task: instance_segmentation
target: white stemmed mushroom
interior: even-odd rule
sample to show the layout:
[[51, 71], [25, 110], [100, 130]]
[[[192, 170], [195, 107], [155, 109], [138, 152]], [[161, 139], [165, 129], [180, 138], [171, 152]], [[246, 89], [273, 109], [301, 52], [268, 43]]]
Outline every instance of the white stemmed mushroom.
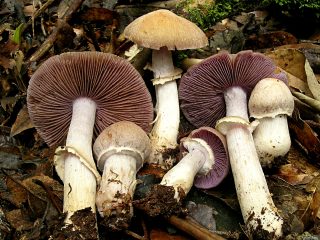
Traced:
[[188, 137], [181, 140], [183, 156], [181, 160], [164, 175], [160, 184], [166, 186], [172, 186], [175, 190], [175, 197], [179, 202], [180, 198], [179, 194], [183, 189], [183, 195], [186, 195], [194, 184], [197, 188], [208, 189], [218, 186], [227, 175], [229, 170], [229, 165], [228, 154], [226, 150], [226, 144], [224, 136], [214, 129], [209, 127], [202, 127], [191, 132]]
[[229, 171], [229, 163], [225, 139], [223, 135], [214, 129], [209, 127], [202, 127], [191, 132], [188, 137], [181, 139], [181, 151], [183, 155], [180, 161], [164, 175], [160, 184], [153, 187], [145, 199], [137, 200], [134, 205], [151, 216], [162, 215], [167, 215], [171, 212], [180, 211], [181, 200], [187, 195], [193, 185], [198, 188], [207, 189], [215, 187], [220, 184], [227, 175]]
[[135, 124], [127, 121], [122, 121], [113, 124], [106, 128], [97, 138], [93, 146], [94, 155], [97, 161], [98, 168], [103, 172], [100, 187], [97, 193], [96, 203], [99, 213], [104, 219], [103, 224], [112, 230], [119, 230], [127, 228], [133, 214], [132, 200], [136, 185], [136, 174], [143, 165], [150, 152], [150, 141], [145, 131]]
[[294, 99], [290, 91], [290, 90], [284, 82], [278, 79], [272, 78], [265, 78], [258, 82], [251, 94], [248, 105], [250, 116], [258, 120], [259, 124], [253, 132], [253, 137], [260, 162], [263, 167], [271, 167], [275, 158], [286, 155], [290, 149], [291, 143], [287, 119], [287, 117], [292, 115], [294, 108]]
[[65, 142], [65, 147], [59, 147], [56, 151], [55, 163], [57, 172], [64, 183], [64, 192], [63, 211], [68, 214], [66, 220], [68, 224], [71, 220], [70, 216], [80, 209], [90, 208], [95, 214], [96, 182], [101, 180], [96, 168], [92, 153], [92, 143], [93, 135], [99, 134], [104, 128], [117, 121], [126, 120], [133, 121], [147, 131], [149, 127], [149, 123], [153, 118], [151, 97], [142, 78], [129, 62], [114, 55], [95, 52], [71, 52], [55, 56], [47, 60], [39, 67], [30, 80], [27, 93], [27, 100], [30, 117], [39, 134], [49, 146], [56, 146]]
[[177, 85], [175, 80], [181, 77], [181, 70], [174, 67], [171, 54], [171, 50], [179, 50], [200, 48], [206, 46], [208, 42], [206, 35], [193, 23], [183, 18], [178, 16], [171, 11], [162, 9], [148, 13], [136, 19], [125, 28], [124, 33], [126, 37], [140, 46], [153, 49], [152, 54], [152, 64], [151, 69], [154, 73], [153, 85], [155, 85], [156, 97], [156, 109], [157, 116], [151, 134], [152, 150], [148, 162], [153, 163], [158, 163], [161, 165], [166, 165], [165, 161], [170, 163], [170, 150], [177, 148], [177, 138], [180, 119], [179, 112], [179, 106]]
[[242, 51], [235, 55], [224, 52], [215, 55], [190, 68], [186, 74], [182, 77], [179, 89], [182, 110], [189, 121], [198, 127], [203, 126], [214, 126], [226, 136], [230, 162], [238, 198], [244, 220], [246, 224], [249, 235], [254, 239], [260, 239], [262, 235], [266, 239], [274, 239], [279, 238], [282, 234], [282, 229], [283, 221], [278, 213], [273, 201], [257, 154], [255, 148], [251, 131], [252, 129], [249, 123], [247, 105], [247, 96], [259, 80], [268, 77], [277, 76], [274, 74], [275, 66], [272, 60], [259, 53], [254, 53], [251, 51]]

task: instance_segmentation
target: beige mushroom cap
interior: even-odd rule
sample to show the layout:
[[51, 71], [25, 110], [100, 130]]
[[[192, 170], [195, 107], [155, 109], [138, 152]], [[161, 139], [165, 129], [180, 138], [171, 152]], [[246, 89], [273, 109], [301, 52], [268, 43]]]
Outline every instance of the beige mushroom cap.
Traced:
[[149, 155], [151, 151], [151, 144], [149, 139], [145, 131], [140, 127], [132, 122], [126, 121], [121, 121], [113, 124], [108, 127], [100, 133], [95, 142], [93, 146], [93, 150], [95, 158], [99, 169], [103, 170], [105, 161], [107, 161], [108, 157], [116, 153], [121, 153], [129, 155], [135, 157], [137, 164], [137, 171], [142, 167], [145, 160]]
[[274, 117], [281, 114], [285, 114], [291, 116], [293, 112], [294, 108], [294, 99], [287, 85], [282, 81], [278, 79], [272, 78], [265, 78], [258, 82], [252, 92], [249, 101], [248, 105], [250, 116], [258, 119], [266, 117]]
[[179, 16], [168, 10], [161, 9], [161, 10], [154, 11], [144, 15], [136, 19], [127, 26], [124, 30], [124, 36], [139, 45], [144, 47], [158, 50], [162, 47], [166, 47], [170, 50], [179, 50], [200, 48], [208, 45], [208, 39], [202, 30], [197, 26], [195, 24], [184, 18]]

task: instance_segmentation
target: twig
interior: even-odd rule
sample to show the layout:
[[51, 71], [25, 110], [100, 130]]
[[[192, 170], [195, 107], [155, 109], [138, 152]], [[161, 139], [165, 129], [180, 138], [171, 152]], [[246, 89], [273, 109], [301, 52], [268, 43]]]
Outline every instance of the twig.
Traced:
[[53, 31], [47, 39], [34, 54], [30, 57], [29, 61], [31, 62], [34, 61], [38, 61], [46, 52], [50, 50], [54, 43], [57, 39], [59, 31], [67, 22], [71, 17], [73, 13], [77, 11], [84, 1], [85, 0], [65, 0], [60, 3], [59, 8], [60, 9], [64, 9], [62, 10], [58, 13], [58, 17], [59, 16], [57, 25], [58, 25]]
[[33, 19], [37, 18], [37, 17], [45, 11], [55, 0], [46, 0], [48, 1], [44, 4], [42, 6], [39, 10], [35, 11], [35, 12], [32, 17], [33, 18], [29, 19], [27, 23], [22, 27], [21, 32], [25, 31], [27, 27], [28, 28], [32, 23]]
[[193, 237], [198, 240], [224, 240], [226, 239], [216, 234], [211, 232], [207, 229], [194, 222], [189, 221], [191, 220], [179, 218], [175, 216], [171, 216], [168, 218], [168, 222], [176, 227], [181, 230], [187, 233]]
[[141, 240], [147, 240], [145, 238], [129, 230], [125, 230], [125, 233], [130, 236], [136, 239]]

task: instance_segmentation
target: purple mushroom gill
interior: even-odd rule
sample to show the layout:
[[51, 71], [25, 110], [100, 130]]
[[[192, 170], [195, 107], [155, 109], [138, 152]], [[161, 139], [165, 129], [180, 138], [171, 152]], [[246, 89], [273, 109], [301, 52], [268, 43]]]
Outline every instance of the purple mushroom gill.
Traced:
[[274, 74], [275, 66], [272, 60], [259, 53], [254, 53], [249, 50], [240, 52], [235, 55], [224, 52], [211, 56], [200, 63], [190, 68], [182, 77], [179, 87], [179, 95], [182, 111], [185, 116], [191, 123], [197, 127], [206, 126], [214, 127], [218, 119], [223, 118], [226, 114], [226, 107], [224, 97], [224, 91], [233, 86], [239, 86], [249, 94], [259, 80], [268, 77], [276, 77], [282, 79], [284, 78], [283, 74]]
[[141, 127], [146, 131], [150, 131], [151, 125], [145, 119], [153, 119], [153, 113], [150, 109], [151, 105], [151, 98], [149, 93], [146, 89], [145, 84], [138, 72], [125, 60], [114, 55], [95, 52], [84, 52], [80, 53], [66, 53], [52, 57], [43, 63], [31, 78], [28, 89], [28, 108], [30, 116], [38, 132], [49, 145], [61, 144], [66, 138], [72, 115], [72, 107], [74, 100], [80, 97], [86, 97], [92, 99], [97, 104], [95, 126], [94, 131], [96, 136], [106, 127], [117, 121], [125, 120], [129, 120], [135, 123]]
[[64, 182], [64, 200], [63, 211], [68, 213], [67, 220], [76, 211], [89, 207], [95, 213], [96, 181], [100, 181], [100, 176], [97, 171], [92, 152], [92, 141], [93, 135], [97, 135], [104, 129], [113, 123], [124, 120], [132, 121], [146, 131], [150, 131], [150, 124], [153, 118], [153, 108], [150, 94], [141, 76], [128, 61], [117, 56], [110, 54], [95, 52], [70, 52], [54, 56], [45, 61], [32, 76], [27, 91], [27, 100], [29, 115], [37, 131], [49, 146], [63, 144], [67, 146], [57, 148], [55, 156], [55, 166], [58, 174]]
[[208, 145], [212, 148], [214, 155], [214, 163], [211, 169], [205, 174], [196, 174], [194, 181], [194, 186], [198, 188], [207, 189], [212, 188], [218, 186], [227, 175], [229, 171], [230, 167], [226, 145], [226, 141], [224, 136], [217, 131], [211, 128], [207, 127], [203, 127], [193, 131], [190, 135], [190, 137], [195, 138], [205, 139]]

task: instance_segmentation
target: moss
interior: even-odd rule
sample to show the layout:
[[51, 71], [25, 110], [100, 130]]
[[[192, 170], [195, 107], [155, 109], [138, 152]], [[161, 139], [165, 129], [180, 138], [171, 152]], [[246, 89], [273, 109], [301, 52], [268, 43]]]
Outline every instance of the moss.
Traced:
[[194, 5], [195, 0], [183, 0], [176, 8], [181, 9], [186, 13], [186, 17], [190, 20], [195, 23], [201, 28], [205, 30], [209, 28], [219, 21], [223, 19], [239, 13], [243, 11], [247, 12], [252, 11], [258, 9], [271, 9], [295, 17], [304, 18], [306, 17], [310, 19], [311, 18], [318, 20], [320, 19], [320, 0], [264, 0], [260, 1], [244, 0], [221, 0], [211, 1], [207, 3], [201, 4], [197, 6]]
[[253, 9], [255, 5], [252, 0], [219, 0], [213, 1], [195, 6], [193, 4], [195, 0], [185, 0], [180, 3], [177, 7], [185, 11], [188, 19], [195, 23], [201, 28], [205, 30], [219, 21], [230, 16], [245, 10]]

